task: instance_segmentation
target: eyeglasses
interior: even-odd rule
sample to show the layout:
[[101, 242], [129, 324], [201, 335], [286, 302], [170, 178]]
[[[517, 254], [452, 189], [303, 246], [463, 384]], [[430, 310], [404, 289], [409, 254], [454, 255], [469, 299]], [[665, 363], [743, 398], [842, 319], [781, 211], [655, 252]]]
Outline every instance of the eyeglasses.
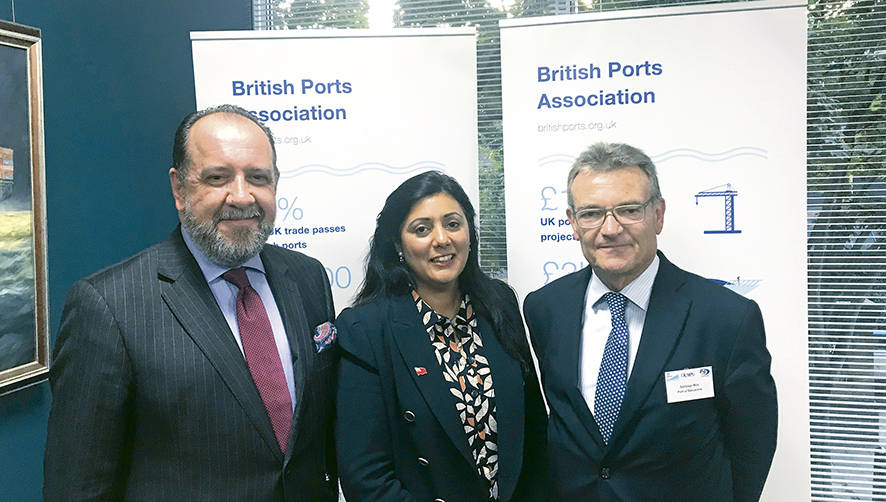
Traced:
[[645, 218], [645, 209], [654, 200], [652, 198], [640, 204], [625, 204], [616, 206], [609, 208], [590, 208], [582, 209], [574, 213], [574, 220], [580, 228], [587, 229], [596, 228], [602, 226], [607, 215], [611, 213], [616, 220], [621, 225], [629, 225], [642, 222]]

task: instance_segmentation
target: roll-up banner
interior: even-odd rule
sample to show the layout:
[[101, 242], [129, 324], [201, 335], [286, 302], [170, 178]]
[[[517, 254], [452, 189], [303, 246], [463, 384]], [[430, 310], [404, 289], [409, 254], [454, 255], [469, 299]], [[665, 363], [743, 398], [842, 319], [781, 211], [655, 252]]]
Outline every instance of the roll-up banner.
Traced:
[[270, 127], [275, 136], [280, 180], [277, 189], [277, 215], [271, 243], [316, 257], [326, 266], [338, 312], [348, 305], [364, 279], [363, 265], [378, 214], [388, 194], [407, 178], [428, 170], [438, 170], [457, 178], [476, 206], [478, 202], [478, 174], [475, 30], [461, 28], [455, 29], [351, 30], [191, 32], [197, 109], [228, 102], [245, 108]]
[[501, 21], [504, 158], [509, 281], [521, 297], [558, 277], [587, 265], [566, 217], [566, 176], [577, 154], [597, 141], [628, 143], [645, 151], [656, 164], [667, 209], [659, 247], [675, 264], [719, 283], [761, 304], [779, 399], [779, 430], [778, 449], [764, 494], [766, 500], [801, 500], [809, 498], [809, 453], [805, 202], [806, 160], [806, 3], [755, 2], [638, 10]]

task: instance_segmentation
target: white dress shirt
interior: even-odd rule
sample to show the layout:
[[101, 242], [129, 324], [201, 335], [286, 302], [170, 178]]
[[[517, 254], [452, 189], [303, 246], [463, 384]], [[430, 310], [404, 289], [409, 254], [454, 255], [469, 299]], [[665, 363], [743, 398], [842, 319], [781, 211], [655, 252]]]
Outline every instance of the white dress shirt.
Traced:
[[[580, 355], [580, 382], [582, 395], [593, 414], [597, 381], [606, 343], [612, 328], [612, 322], [608, 304], [602, 297], [611, 290], [593, 273], [585, 294]], [[627, 375], [629, 379], [638, 348], [644, 325], [653, 283], [658, 271], [660, 260], [657, 254], [651, 263], [643, 273], [618, 292], [626, 297], [625, 318], [629, 334], [629, 346]]]
[[[294, 374], [290, 347], [281, 315], [266, 278], [264, 266], [259, 256], [255, 255], [240, 266], [246, 268], [246, 274], [252, 288], [259, 294], [270, 322], [294, 411], [295, 399]], [[200, 251], [186, 230], [182, 227], [181, 232], [186, 245], [196, 260], [234, 336], [235, 340], [245, 357], [237, 319], [236, 308], [237, 286], [225, 280], [222, 276], [229, 269], [216, 264]]]

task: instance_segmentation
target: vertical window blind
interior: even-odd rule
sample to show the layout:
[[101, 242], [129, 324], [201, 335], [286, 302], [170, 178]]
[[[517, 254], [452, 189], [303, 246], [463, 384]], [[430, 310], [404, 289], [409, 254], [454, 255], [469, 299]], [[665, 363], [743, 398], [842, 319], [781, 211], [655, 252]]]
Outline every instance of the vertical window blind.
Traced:
[[886, 500], [886, 293], [886, 124], [886, 1], [851, 1], [811, 1], [808, 10], [807, 157], [807, 191], [810, 410], [811, 490], [812, 500]]

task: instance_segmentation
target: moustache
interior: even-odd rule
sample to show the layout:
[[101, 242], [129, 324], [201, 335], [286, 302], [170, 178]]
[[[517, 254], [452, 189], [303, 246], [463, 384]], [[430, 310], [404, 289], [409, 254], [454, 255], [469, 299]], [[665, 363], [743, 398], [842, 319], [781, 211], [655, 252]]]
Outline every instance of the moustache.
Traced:
[[214, 219], [216, 224], [224, 220], [232, 220], [256, 218], [263, 221], [265, 213], [258, 205], [250, 207], [244, 208], [230, 207], [224, 208], [217, 212]]

